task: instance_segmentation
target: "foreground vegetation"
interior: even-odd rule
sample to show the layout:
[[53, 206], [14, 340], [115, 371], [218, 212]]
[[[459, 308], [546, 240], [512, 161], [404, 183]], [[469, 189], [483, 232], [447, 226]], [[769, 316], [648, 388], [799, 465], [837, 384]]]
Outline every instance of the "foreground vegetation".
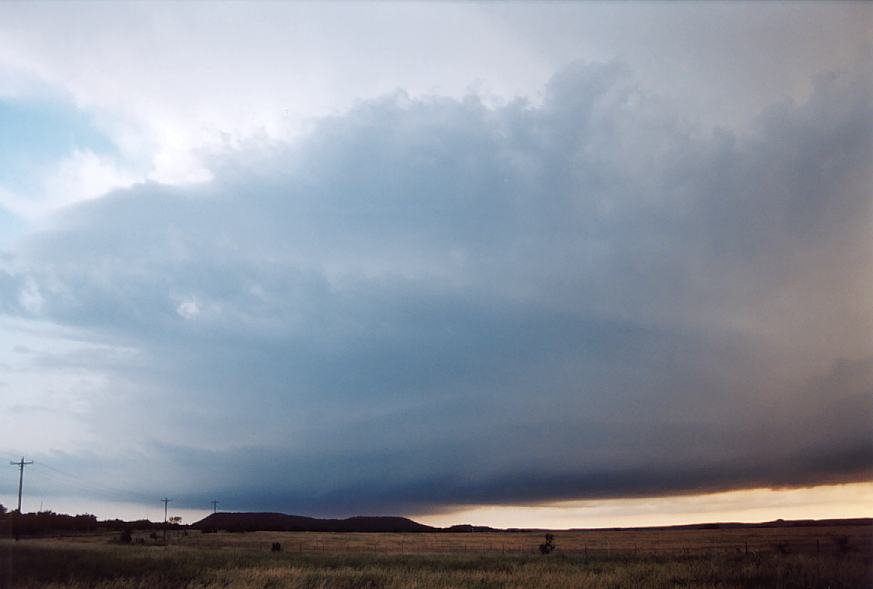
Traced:
[[[179, 543], [161, 546], [143, 544], [119, 545], [109, 536], [56, 539], [0, 540], [0, 587], [12, 589], [136, 589], [291, 588], [461, 588], [616, 587], [787, 588], [851, 588], [872, 586], [870, 550], [833, 551], [814, 553], [749, 552], [684, 554], [551, 554], [547, 556], [491, 553], [418, 554], [270, 552], [260, 541], [247, 547], [233, 544], [248, 535], [203, 535], [210, 543], [203, 544], [199, 534], [186, 545], [180, 536]], [[284, 537], [273, 533], [269, 538]]]

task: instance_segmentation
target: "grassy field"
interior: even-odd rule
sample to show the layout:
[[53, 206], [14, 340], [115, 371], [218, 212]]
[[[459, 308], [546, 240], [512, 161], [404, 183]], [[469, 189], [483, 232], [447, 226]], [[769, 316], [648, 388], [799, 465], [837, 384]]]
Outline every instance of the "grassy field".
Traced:
[[[260, 588], [417, 588], [660, 587], [720, 587], [849, 588], [873, 586], [873, 554], [870, 527], [857, 526], [841, 528], [792, 528], [757, 530], [605, 531], [556, 533], [557, 552], [544, 557], [535, 551], [542, 538], [540, 534], [315, 534], [311, 533], [175, 534], [166, 546], [157, 545], [145, 534], [135, 534], [133, 545], [117, 545], [117, 535], [104, 534], [48, 539], [0, 540], [0, 587], [5, 589], [164, 588], [209, 589], [221, 587]], [[281, 542], [282, 552], [269, 551], [273, 542]]]

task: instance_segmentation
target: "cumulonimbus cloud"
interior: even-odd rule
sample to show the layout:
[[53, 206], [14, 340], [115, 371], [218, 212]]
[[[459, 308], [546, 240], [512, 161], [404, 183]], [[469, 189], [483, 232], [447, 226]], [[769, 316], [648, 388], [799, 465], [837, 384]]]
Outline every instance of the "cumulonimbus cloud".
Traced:
[[[873, 380], [873, 334], [870, 166], [873, 138], [869, 67], [820, 77], [807, 101], [767, 109], [747, 134], [705, 131], [659, 112], [622, 66], [576, 63], [555, 74], [538, 106], [519, 100], [488, 107], [475, 94], [462, 99], [389, 95], [317, 123], [307, 137], [291, 145], [254, 145], [215, 157], [211, 182], [182, 188], [147, 183], [65, 210], [50, 229], [24, 242], [5, 260], [0, 276], [3, 312], [86, 330], [100, 340], [138, 350], [137, 362], [99, 362], [111, 394], [94, 403], [86, 419], [97, 435], [136, 455], [188, 497], [218, 493], [248, 507], [336, 513], [434, 509], [456, 503], [518, 502], [871, 479], [873, 456], [869, 434]], [[118, 461], [132, 489], [145, 474]]]

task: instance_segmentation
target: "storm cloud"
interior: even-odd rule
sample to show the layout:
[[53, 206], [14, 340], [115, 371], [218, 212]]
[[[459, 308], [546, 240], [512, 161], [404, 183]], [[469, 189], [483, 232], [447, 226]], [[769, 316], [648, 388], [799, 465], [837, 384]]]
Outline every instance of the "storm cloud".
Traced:
[[23, 240], [0, 260], [0, 310], [9, 317], [46, 322], [71, 330], [86, 344], [79, 352], [31, 353], [29, 362], [47, 371], [81, 369], [97, 373], [78, 416], [93, 439], [53, 453], [77, 471], [144, 499], [171, 487], [193, 506], [217, 495], [241, 508], [332, 515], [438, 510], [458, 504], [529, 503], [560, 499], [645, 496], [762, 486], [794, 486], [873, 479], [873, 233], [873, 106], [869, 59], [854, 70], [823, 73], [803, 101], [773, 104], [745, 131], [703, 128], [663, 108], [636, 83], [633, 71], [620, 63], [572, 63], [554, 74], [539, 100], [407, 95], [402, 89], [318, 121], [296, 142], [253, 141], [204, 156], [215, 176], [210, 182], [181, 186], [143, 183], [61, 211], [44, 230]]

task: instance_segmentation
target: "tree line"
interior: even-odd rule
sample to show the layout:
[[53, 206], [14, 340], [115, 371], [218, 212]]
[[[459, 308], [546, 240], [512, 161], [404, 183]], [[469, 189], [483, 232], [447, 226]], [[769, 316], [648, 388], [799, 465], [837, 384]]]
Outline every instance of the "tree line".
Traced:
[[119, 531], [129, 529], [137, 529], [141, 530], [171, 528], [181, 528], [180, 523], [181, 518], [171, 518], [175, 521], [168, 524], [146, 520], [126, 521], [118, 519], [106, 520], [100, 520], [94, 515], [88, 514], [72, 515], [56, 513], [50, 510], [20, 514], [15, 510], [10, 511], [0, 503], [0, 535], [5, 536], [16, 535], [33, 536], [64, 532], [82, 533], [103, 530]]

